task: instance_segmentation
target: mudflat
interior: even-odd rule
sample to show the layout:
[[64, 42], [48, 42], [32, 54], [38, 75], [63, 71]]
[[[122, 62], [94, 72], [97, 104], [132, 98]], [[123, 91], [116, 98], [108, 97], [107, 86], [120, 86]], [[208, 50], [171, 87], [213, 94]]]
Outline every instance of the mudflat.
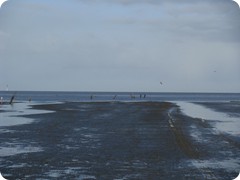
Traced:
[[216, 132], [210, 123], [201, 119], [189, 117], [181, 113], [180, 109], [177, 105], [167, 102], [68, 102], [60, 104], [54, 104], [36, 105], [32, 107], [36, 109], [55, 111], [50, 113], [29, 115], [25, 117], [34, 119], [33, 123], [1, 128], [0, 145], [0, 170], [3, 176], [8, 179], [107, 179], [176, 179], [180, 180], [191, 179], [207, 179], [230, 180], [235, 178], [238, 174], [239, 169], [240, 145], [239, 140], [227, 134]]

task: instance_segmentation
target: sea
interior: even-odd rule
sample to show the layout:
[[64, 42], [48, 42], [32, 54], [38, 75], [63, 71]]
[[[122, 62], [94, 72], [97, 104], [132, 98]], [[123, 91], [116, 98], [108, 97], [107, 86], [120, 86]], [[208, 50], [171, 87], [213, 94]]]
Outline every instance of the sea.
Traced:
[[185, 93], [151, 92], [75, 92], [53, 91], [0, 91], [0, 97], [6, 102], [10, 101], [11, 97], [14, 96], [14, 101], [17, 102], [17, 101], [22, 102], [26, 101], [45, 102], [76, 102], [97, 101], [155, 101], [179, 101], [198, 102], [205, 101], [209, 102], [222, 101], [240, 101], [240, 93]]

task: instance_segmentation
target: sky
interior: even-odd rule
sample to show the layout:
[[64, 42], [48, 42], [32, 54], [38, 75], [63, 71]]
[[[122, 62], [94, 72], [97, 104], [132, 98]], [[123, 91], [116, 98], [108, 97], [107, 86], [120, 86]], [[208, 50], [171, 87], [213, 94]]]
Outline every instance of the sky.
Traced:
[[19, 0], [8, 0], [0, 10], [0, 90], [15, 90], [58, 91], [123, 91], [146, 92], [235, 92], [240, 93], [240, 10], [237, 4], [231, 0]]

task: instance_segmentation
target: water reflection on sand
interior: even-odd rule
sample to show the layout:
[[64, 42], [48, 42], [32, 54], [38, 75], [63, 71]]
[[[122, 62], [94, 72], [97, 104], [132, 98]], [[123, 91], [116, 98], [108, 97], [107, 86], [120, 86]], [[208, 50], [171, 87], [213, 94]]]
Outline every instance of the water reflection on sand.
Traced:
[[[49, 113], [54, 111], [49, 111], [32, 109], [29, 105], [34, 105], [38, 103], [34, 103], [22, 102], [20, 103], [15, 103], [11, 105], [9, 104], [1, 105], [0, 108], [0, 134], [7, 133], [14, 133], [17, 131], [8, 129], [8, 127], [17, 125], [28, 124], [33, 122], [34, 120], [30, 118], [22, 117], [26, 115], [36, 114]], [[5, 143], [1, 144], [0, 151], [0, 157], [10, 156], [18, 154], [35, 152], [39, 152], [42, 151], [42, 148], [35, 145], [37, 144], [33, 142], [29, 142], [27, 146], [25, 143], [21, 142], [17, 139], [10, 138], [8, 143]]]
[[176, 102], [180, 107], [183, 113], [194, 118], [199, 118], [203, 120], [208, 120], [209, 122], [212, 121], [211, 125], [212, 124], [218, 132], [219, 131], [220, 131], [224, 133], [228, 133], [235, 136], [240, 134], [239, 130], [240, 128], [240, 118], [238, 117], [229, 116], [227, 113], [214, 111], [215, 110], [210, 109], [198, 104], [187, 102]]
[[15, 103], [11, 105], [1, 105], [0, 108], [1, 112], [0, 113], [0, 127], [5, 126], [11, 126], [16, 125], [27, 124], [33, 122], [33, 119], [22, 117], [23, 116], [27, 115], [36, 114], [49, 113], [53, 111], [39, 110], [30, 108], [30, 105], [35, 105], [38, 103], [34, 103], [22, 102], [20, 103]]

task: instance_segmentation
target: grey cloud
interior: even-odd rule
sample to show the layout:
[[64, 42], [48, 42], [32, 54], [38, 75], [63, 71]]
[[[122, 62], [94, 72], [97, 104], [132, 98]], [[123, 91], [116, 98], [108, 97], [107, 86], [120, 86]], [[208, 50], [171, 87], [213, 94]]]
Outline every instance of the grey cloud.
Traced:
[[[117, 3], [126, 5], [135, 4], [145, 3], [146, 4], [153, 4], [170, 3], [175, 3], [179, 4], [182, 3], [180, 4], [187, 3], [199, 3], [199, 0], [79, 0], [85, 2], [91, 2], [89, 3], [95, 2], [100, 3], [104, 2], [111, 3]], [[212, 2], [223, 2], [227, 0], [225, 0], [212, 0]], [[209, 0], [201, 0], [201, 2], [209, 2]]]
[[[17, 3], [15, 9], [1, 11], [0, 25], [0, 76], [4, 78], [7, 83], [20, 89], [26, 88], [40, 90], [46, 87], [50, 89], [63, 90], [74, 88], [78, 90], [96, 90], [100, 87], [104, 90], [139, 90], [149, 87], [149, 91], [158, 91], [159, 77], [163, 78], [166, 83], [166, 91], [177, 91], [181, 90], [192, 91], [200, 91], [204, 89], [208, 91], [221, 91], [223, 86], [235, 87], [231, 91], [239, 91], [239, 75], [239, 56], [239, 16], [240, 12], [230, 0], [175, 0], [131, 0], [87, 0], [63, 1], [54, 3], [40, 1], [12, 1], [12, 6]], [[220, 73], [217, 77], [211, 79], [213, 69]], [[220, 82], [214, 86], [210, 83], [216, 79]], [[186, 87], [179, 82], [187, 81]], [[221, 80], [227, 75], [228, 80]], [[24, 78], [25, 84], [21, 83]], [[233, 79], [231, 83], [228, 79]]]
[[153, 17], [138, 18], [137, 16], [133, 17], [125, 17], [113, 20], [111, 21], [113, 22], [121, 24], [136, 26], [136, 28], [142, 27], [151, 31], [169, 34], [169, 36], [178, 39], [182, 39], [189, 38], [198, 40], [211, 41], [240, 42], [239, 29], [240, 31], [240, 21], [239, 23], [240, 13], [238, 7], [235, 7], [234, 3], [229, 1], [219, 1], [215, 4], [209, 1], [195, 2], [198, 4], [194, 4], [191, 0], [191, 3], [186, 4], [173, 1], [176, 4], [166, 5], [164, 6], [165, 14]]

